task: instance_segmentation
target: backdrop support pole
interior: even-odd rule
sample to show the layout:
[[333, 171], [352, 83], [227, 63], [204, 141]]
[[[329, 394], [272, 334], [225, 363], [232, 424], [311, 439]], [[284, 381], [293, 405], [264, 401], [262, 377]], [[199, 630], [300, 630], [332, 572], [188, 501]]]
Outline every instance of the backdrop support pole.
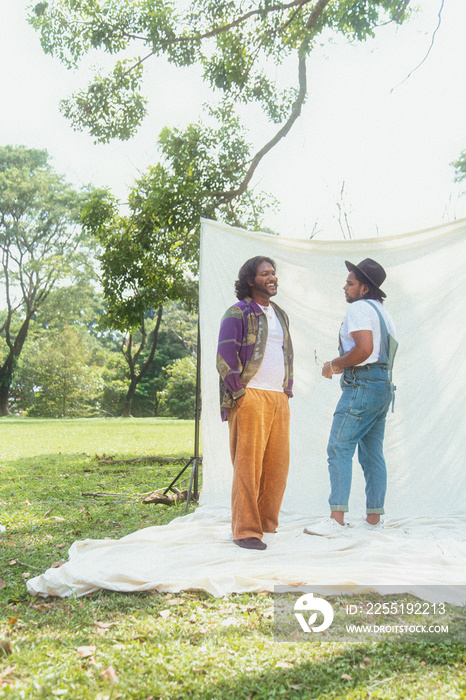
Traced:
[[199, 454], [200, 434], [200, 378], [201, 356], [200, 326], [198, 317], [197, 332], [197, 351], [196, 374], [195, 412], [194, 447], [194, 455], [186, 463], [182, 469], [173, 480], [164, 492], [164, 496], [172, 489], [175, 484], [190, 465], [192, 465], [190, 481], [186, 502], [185, 515], [188, 510], [191, 498], [198, 499], [199, 464], [200, 460]]

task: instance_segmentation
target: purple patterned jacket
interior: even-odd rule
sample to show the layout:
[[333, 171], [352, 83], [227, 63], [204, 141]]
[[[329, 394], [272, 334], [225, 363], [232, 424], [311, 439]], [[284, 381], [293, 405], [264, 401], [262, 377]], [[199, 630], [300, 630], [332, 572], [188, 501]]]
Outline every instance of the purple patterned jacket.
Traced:
[[[236, 400], [244, 395], [246, 386], [259, 368], [263, 358], [267, 339], [268, 327], [266, 317], [258, 304], [248, 296], [229, 308], [224, 315], [221, 321], [217, 354], [217, 369], [220, 375], [220, 399], [222, 420], [226, 420], [228, 409], [234, 406]], [[293, 371], [293, 351], [289, 328], [288, 316], [279, 306], [272, 302], [271, 303], [283, 328], [284, 338], [283, 346], [285, 374], [283, 387], [286, 394], [292, 397]]]

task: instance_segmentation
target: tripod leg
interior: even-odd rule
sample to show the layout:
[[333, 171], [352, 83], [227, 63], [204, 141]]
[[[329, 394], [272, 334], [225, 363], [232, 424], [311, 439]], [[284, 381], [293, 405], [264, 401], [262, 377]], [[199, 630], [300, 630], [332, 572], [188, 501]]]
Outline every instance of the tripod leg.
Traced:
[[195, 458], [193, 458], [193, 464], [190, 481], [187, 497], [185, 509], [185, 514], [187, 513], [192, 494], [193, 480], [194, 482], [194, 497], [197, 498], [198, 492], [198, 460]]
[[166, 495], [170, 489], [171, 491], [173, 486], [178, 480], [195, 458], [193, 456], [185, 465], [183, 468], [172, 481], [165, 491], [164, 490], [163, 495]]

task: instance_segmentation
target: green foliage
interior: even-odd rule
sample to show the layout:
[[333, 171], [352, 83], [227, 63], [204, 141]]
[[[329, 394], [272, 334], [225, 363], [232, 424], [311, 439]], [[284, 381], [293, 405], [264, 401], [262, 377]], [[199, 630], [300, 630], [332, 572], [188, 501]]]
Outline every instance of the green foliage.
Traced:
[[[134, 124], [140, 124], [146, 112], [146, 101], [138, 90], [142, 75], [142, 64], [132, 66], [133, 61], [127, 61], [117, 62], [111, 76], [104, 76], [96, 75], [91, 85], [76, 95], [75, 101], [66, 100], [62, 101], [62, 112], [76, 130], [88, 129], [90, 134], [97, 137], [100, 142], [109, 142], [112, 138], [129, 139], [134, 133]], [[95, 119], [94, 114], [105, 114], [106, 118], [97, 125]]]
[[90, 363], [91, 355], [88, 341], [85, 334], [65, 325], [62, 330], [50, 331], [37, 337], [35, 341], [27, 344], [17, 373], [21, 380], [21, 399], [18, 404], [20, 409], [26, 409], [28, 415], [51, 417], [72, 417], [95, 415], [99, 407], [98, 400], [103, 389], [100, 366]]
[[[102, 415], [117, 416], [122, 413], [130, 379], [129, 368], [121, 349], [124, 337], [116, 332], [105, 334], [97, 328], [98, 312], [102, 310], [100, 295], [84, 285], [61, 288], [52, 293], [31, 322], [27, 339], [21, 356], [16, 365], [10, 394], [11, 410], [16, 413], [38, 416]], [[195, 355], [197, 342], [197, 316], [178, 303], [172, 302], [164, 309], [164, 325], [160, 332], [155, 355], [139, 384], [133, 400], [132, 416], [154, 416], [158, 414], [160, 397], [169, 379], [165, 368], [178, 358]], [[150, 346], [143, 349], [141, 363], [146, 361], [150, 353]], [[141, 342], [140, 332], [135, 332], [132, 342], [136, 345]], [[65, 380], [67, 396], [63, 396]]]
[[170, 251], [172, 255], [182, 254], [192, 272], [197, 273], [199, 242], [199, 218], [219, 218], [231, 224], [252, 227], [258, 225], [266, 203], [269, 207], [272, 202], [250, 194], [233, 205], [230, 199], [221, 195], [239, 187], [247, 172], [250, 147], [245, 138], [244, 130], [238, 118], [233, 115], [230, 108], [210, 112], [212, 117], [218, 125], [218, 129], [204, 124], [190, 124], [184, 130], [164, 128], [158, 140], [163, 163], [152, 168], [138, 181], [129, 198], [135, 220], [142, 235], [149, 234], [148, 243], [154, 234], [162, 232], [170, 233], [172, 246]]
[[[150, 416], [159, 415], [159, 404], [168, 380], [168, 375], [165, 368], [170, 366], [174, 360], [188, 356], [195, 358], [197, 349], [197, 318], [195, 314], [179, 303], [172, 302], [165, 306], [162, 324], [158, 339], [157, 347], [154, 358], [147, 372], [138, 385], [137, 391], [133, 400], [132, 411], [132, 416]], [[144, 357], [148, 354], [146, 350]]]
[[[198, 292], [192, 281], [198, 270], [200, 216], [215, 218], [219, 202], [215, 193], [235, 188], [244, 176], [249, 147], [245, 141], [239, 121], [229, 113], [222, 111], [222, 125], [217, 129], [191, 124], [185, 131], [164, 129], [159, 140], [164, 162], [149, 169], [134, 186], [129, 196], [129, 214], [120, 215], [117, 201], [107, 190], [95, 190], [82, 210], [81, 220], [86, 230], [98, 238], [103, 250], [100, 256], [103, 291], [108, 307], [104, 317], [108, 326], [122, 331], [138, 328], [147, 310], [177, 299], [192, 305]], [[248, 197], [234, 209], [231, 203], [224, 203], [218, 212], [227, 222], [249, 226], [256, 226], [266, 202]]]
[[141, 92], [143, 68], [148, 58], [160, 56], [177, 66], [200, 65], [208, 88], [236, 101], [258, 103], [273, 121], [280, 121], [290, 109], [293, 93], [288, 89], [281, 92], [276, 86], [276, 67], [293, 54], [306, 55], [312, 50], [316, 37], [328, 29], [341, 33], [350, 39], [363, 40], [372, 35], [377, 24], [390, 21], [401, 22], [406, 19], [408, 2], [404, 0], [342, 0], [338, 2], [303, 0], [279, 2], [245, 0], [240, 3], [211, 0], [193, 0], [188, 4], [180, 0], [167, 3], [160, 0], [141, 0], [123, 3], [119, 0], [52, 0], [36, 5], [30, 15], [30, 22], [39, 32], [43, 50], [59, 58], [66, 66], [75, 67], [85, 55], [97, 49], [112, 55], [124, 54], [125, 61], [116, 60], [110, 75], [94, 77], [89, 87], [63, 103], [65, 113], [77, 128], [88, 128], [97, 140], [105, 141], [117, 135], [125, 139], [133, 135], [145, 113], [145, 102]]
[[455, 169], [455, 182], [461, 182], [466, 179], [466, 151], [463, 151], [460, 155], [459, 159], [453, 162], [452, 164]]
[[91, 335], [98, 337], [102, 336], [98, 326], [100, 316], [104, 311], [105, 306], [102, 294], [96, 291], [90, 280], [83, 280], [78, 284], [61, 286], [52, 290], [34, 315], [34, 323], [45, 329], [62, 329], [65, 325], [82, 327], [87, 329]]
[[51, 292], [65, 280], [69, 283], [83, 283], [93, 275], [93, 259], [88, 250], [89, 240], [79, 224], [80, 211], [88, 193], [78, 193], [52, 170], [48, 162], [48, 152], [22, 147], [5, 146], [0, 148], [0, 253], [1, 259], [0, 280], [6, 312], [0, 329], [3, 363], [0, 367], [0, 416], [8, 412], [8, 393], [15, 364], [20, 355], [28, 333], [30, 321], [47, 299]]
[[105, 415], [116, 416], [121, 415], [128, 386], [127, 365], [123, 356], [120, 351], [112, 353], [108, 359], [102, 372], [101, 378], [103, 383], [103, 392], [100, 401], [101, 410]]
[[147, 310], [158, 307], [171, 299], [193, 300], [195, 292], [193, 286], [186, 278], [187, 263], [192, 261], [194, 252], [189, 232], [163, 228], [156, 220], [144, 220], [135, 210], [134, 202], [130, 201], [130, 215], [119, 215], [117, 203], [109, 192], [101, 191], [93, 194], [82, 214], [82, 222], [85, 228], [97, 236], [103, 246], [103, 253], [99, 256], [102, 273], [101, 279], [107, 308], [104, 318], [107, 326], [123, 331], [139, 328]]
[[[0, 211], [1, 215], [0, 242], [3, 254], [8, 256], [15, 269], [19, 267], [17, 257], [27, 256], [28, 266], [24, 271], [35, 277], [46, 274], [50, 268], [49, 257], [62, 257], [64, 263], [68, 262], [65, 254], [67, 242], [76, 237], [77, 230], [72, 228], [78, 221], [81, 198], [62, 177], [54, 173], [48, 162], [48, 152], [17, 146], [0, 147]], [[29, 253], [28, 248], [32, 243], [40, 248], [34, 259]], [[17, 271], [13, 281], [18, 282], [20, 275]], [[47, 258], [40, 254], [47, 248]], [[73, 271], [70, 263], [67, 272]]]
[[172, 366], [165, 368], [169, 378], [166, 387], [162, 394], [160, 405], [160, 413], [180, 418], [189, 419], [194, 418], [195, 408], [196, 378], [196, 361], [191, 357], [187, 357], [173, 361]]

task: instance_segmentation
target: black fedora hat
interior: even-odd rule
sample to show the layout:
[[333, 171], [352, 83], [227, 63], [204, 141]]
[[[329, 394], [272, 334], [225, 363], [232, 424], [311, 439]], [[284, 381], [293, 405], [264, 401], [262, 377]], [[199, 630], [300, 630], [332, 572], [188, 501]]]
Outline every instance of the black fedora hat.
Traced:
[[366, 258], [357, 265], [345, 260], [345, 265], [350, 272], [357, 270], [373, 285], [378, 289], [383, 297], [387, 295], [379, 288], [386, 278], [386, 272], [382, 266], [371, 258]]

